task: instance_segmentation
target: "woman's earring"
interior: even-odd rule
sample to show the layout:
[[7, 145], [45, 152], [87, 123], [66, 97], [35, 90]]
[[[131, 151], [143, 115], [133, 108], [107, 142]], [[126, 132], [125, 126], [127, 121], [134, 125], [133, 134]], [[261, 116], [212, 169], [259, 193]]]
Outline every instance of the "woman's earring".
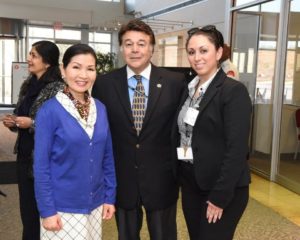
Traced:
[[192, 75], [192, 69], [190, 69], [189, 74], [191, 77]]

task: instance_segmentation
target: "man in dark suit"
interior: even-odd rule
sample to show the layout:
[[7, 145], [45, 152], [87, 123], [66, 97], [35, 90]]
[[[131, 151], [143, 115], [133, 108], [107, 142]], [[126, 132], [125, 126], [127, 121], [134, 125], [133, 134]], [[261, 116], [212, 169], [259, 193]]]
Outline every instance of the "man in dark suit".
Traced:
[[171, 130], [179, 104], [180, 98], [185, 86], [184, 81], [184, 76], [155, 66], [150, 61], [154, 50], [155, 40], [153, 32], [149, 26], [140, 20], [133, 20], [121, 28], [119, 34], [119, 42], [126, 65], [120, 69], [99, 77], [96, 81], [91, 94], [106, 105], [112, 134], [115, 159], [117, 182], [117, 189], [116, 218], [120, 240], [136, 240], [140, 239], [139, 235], [142, 224], [143, 215], [142, 206], [145, 210], [148, 228], [151, 240], [172, 240], [177, 239], [176, 218], [176, 204], [178, 197], [178, 186], [175, 175], [176, 169], [176, 159], [172, 157]]

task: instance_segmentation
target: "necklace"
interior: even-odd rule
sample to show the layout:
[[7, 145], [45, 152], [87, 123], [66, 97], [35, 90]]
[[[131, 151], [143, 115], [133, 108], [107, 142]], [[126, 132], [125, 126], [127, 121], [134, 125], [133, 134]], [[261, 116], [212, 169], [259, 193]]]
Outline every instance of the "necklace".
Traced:
[[71, 92], [69, 90], [68, 86], [66, 86], [63, 91], [63, 93], [67, 95], [72, 102], [79, 113], [80, 117], [87, 121], [89, 115], [90, 103], [90, 97], [88, 92], [87, 90], [84, 94], [84, 103], [81, 103], [79, 100], [75, 99]]

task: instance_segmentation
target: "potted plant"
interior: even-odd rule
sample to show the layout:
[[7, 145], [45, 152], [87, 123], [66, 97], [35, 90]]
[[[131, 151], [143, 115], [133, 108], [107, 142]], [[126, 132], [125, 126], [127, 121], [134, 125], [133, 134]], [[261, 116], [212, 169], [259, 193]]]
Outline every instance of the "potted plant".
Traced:
[[116, 54], [112, 52], [106, 53], [96, 52], [97, 61], [97, 65], [96, 68], [97, 74], [104, 74], [113, 70], [114, 68], [114, 66]]

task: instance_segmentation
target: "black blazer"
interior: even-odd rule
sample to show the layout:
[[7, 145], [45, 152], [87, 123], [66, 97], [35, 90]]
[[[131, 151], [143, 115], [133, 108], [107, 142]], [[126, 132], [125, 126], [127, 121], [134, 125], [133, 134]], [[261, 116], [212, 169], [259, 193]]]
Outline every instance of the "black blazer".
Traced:
[[126, 209], [134, 209], [141, 200], [147, 210], [157, 210], [166, 208], [175, 203], [178, 197], [178, 186], [174, 172], [176, 165], [176, 159], [172, 158], [171, 137], [172, 124], [176, 117], [176, 113], [180, 103], [180, 99], [185, 87], [183, 75], [160, 68], [152, 65], [150, 80], [148, 101], [142, 129], [138, 137], [134, 126], [129, 97], [126, 66], [122, 68], [97, 78], [92, 91], [92, 95], [104, 103], [107, 108], [112, 136], [116, 170], [117, 184], [117, 206]]
[[[192, 145], [195, 175], [198, 186], [205, 191], [209, 191], [209, 200], [216, 205], [223, 208], [229, 203], [233, 196], [235, 188], [249, 185], [250, 181], [250, 171], [247, 163], [248, 145], [251, 115], [251, 101], [246, 87], [241, 83], [226, 76], [222, 69], [220, 69], [206, 91], [199, 107], [199, 113], [193, 129]], [[188, 93], [186, 90], [181, 105], [186, 100]]]

